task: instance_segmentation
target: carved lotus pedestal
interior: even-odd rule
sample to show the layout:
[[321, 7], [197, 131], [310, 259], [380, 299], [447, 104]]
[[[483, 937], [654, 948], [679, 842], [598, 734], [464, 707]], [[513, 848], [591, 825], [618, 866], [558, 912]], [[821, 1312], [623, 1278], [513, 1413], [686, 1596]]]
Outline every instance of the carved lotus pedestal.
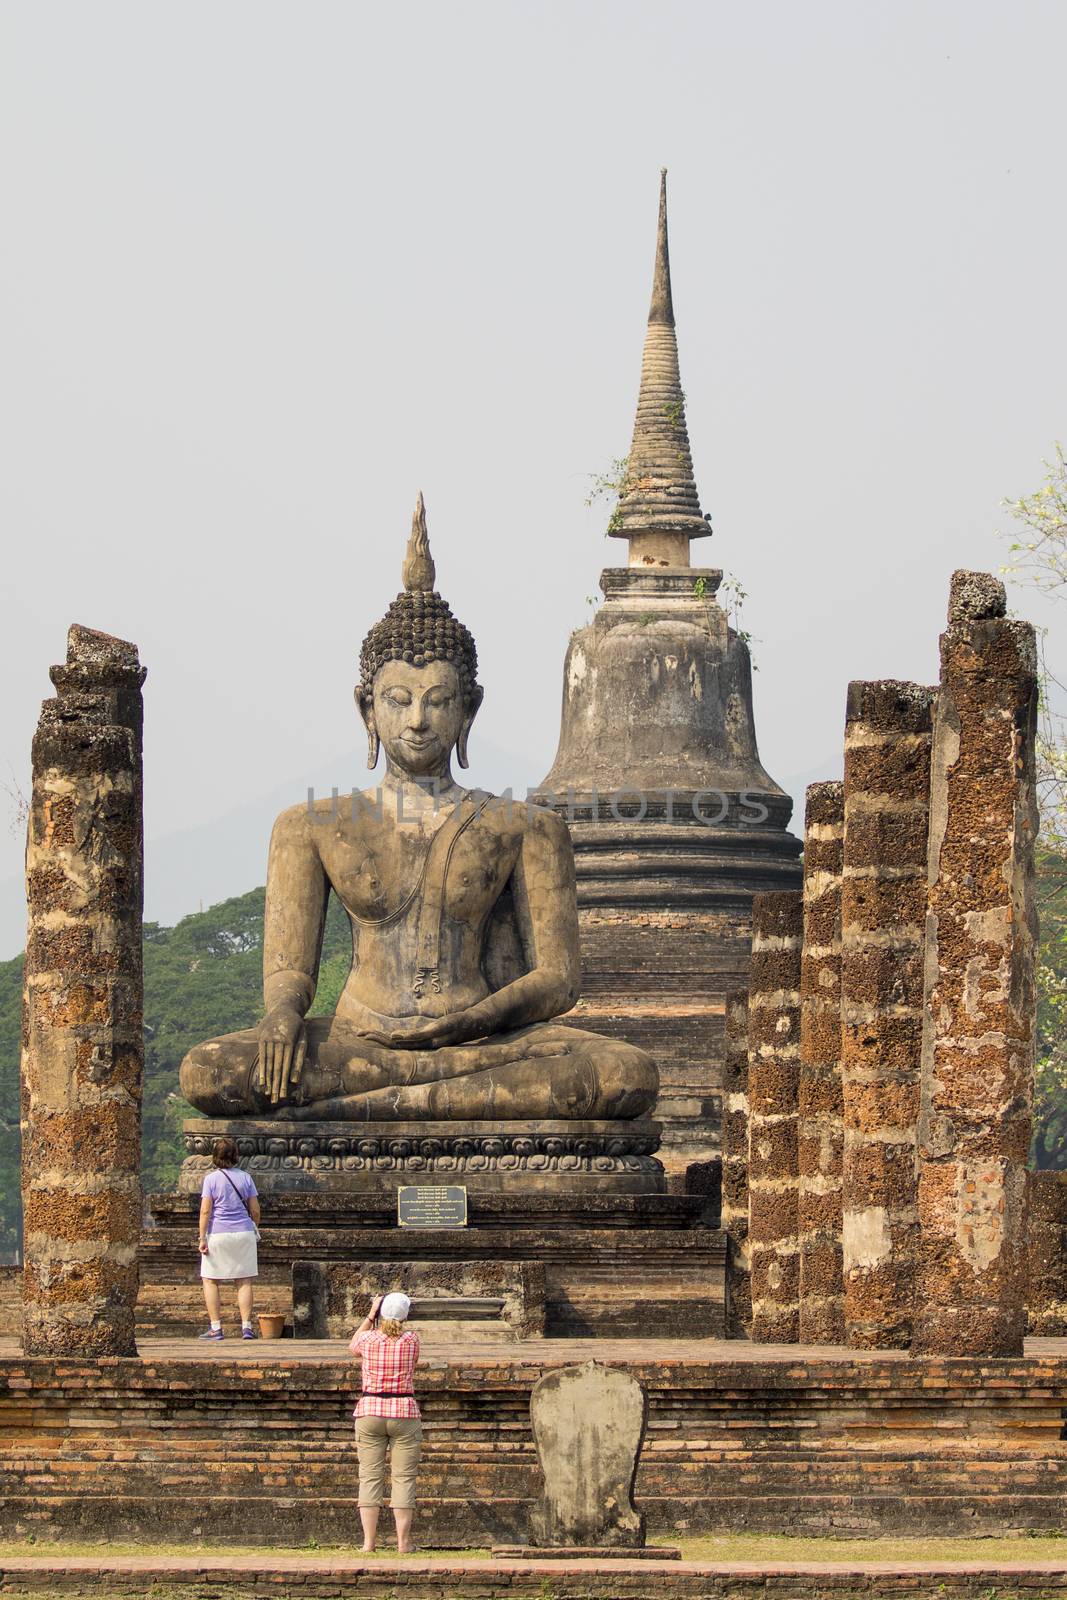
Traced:
[[183, 1125], [187, 1154], [181, 1169], [179, 1193], [198, 1194], [211, 1161], [212, 1142], [223, 1135], [236, 1140], [241, 1162], [253, 1176], [260, 1194], [383, 1194], [407, 1184], [459, 1184], [479, 1193], [655, 1195], [665, 1191], [664, 1169], [654, 1154], [660, 1143], [660, 1125], [651, 1121], [432, 1122], [412, 1123], [290, 1122], [198, 1118]]

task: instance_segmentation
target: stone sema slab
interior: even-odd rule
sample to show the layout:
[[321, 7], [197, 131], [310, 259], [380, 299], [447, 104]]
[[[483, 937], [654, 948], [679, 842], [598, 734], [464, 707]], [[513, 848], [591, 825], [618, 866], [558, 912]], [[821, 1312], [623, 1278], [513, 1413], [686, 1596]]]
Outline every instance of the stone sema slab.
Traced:
[[[467, 1228], [422, 1230], [397, 1227], [395, 1194], [265, 1196], [257, 1297], [269, 1297], [274, 1310], [276, 1291], [286, 1298], [294, 1265], [302, 1261], [337, 1263], [349, 1267], [366, 1264], [456, 1263], [540, 1264], [545, 1274], [545, 1333], [549, 1336], [637, 1337], [652, 1330], [672, 1338], [718, 1337], [723, 1331], [724, 1237], [702, 1220], [715, 1203], [701, 1196], [471, 1194]], [[196, 1252], [196, 1195], [152, 1196], [150, 1206], [155, 1225], [144, 1232], [141, 1244], [142, 1302], [156, 1331], [193, 1333], [203, 1326]]]
[[[1061, 1436], [1067, 1400], [1067, 1353], [1010, 1360], [909, 1360], [905, 1355], [828, 1358], [782, 1351], [766, 1360], [702, 1358], [699, 1346], [663, 1343], [619, 1362], [611, 1344], [567, 1345], [556, 1360], [542, 1341], [489, 1353], [456, 1346], [454, 1359], [428, 1351], [415, 1380], [425, 1419], [419, 1523], [422, 1542], [467, 1548], [529, 1541], [529, 1514], [542, 1485], [530, 1423], [530, 1392], [541, 1374], [590, 1355], [634, 1374], [649, 1394], [648, 1426], [638, 1465], [634, 1500], [652, 1536], [739, 1530], [832, 1534], [993, 1534], [1062, 1526], [1067, 1480], [1067, 1442]], [[112, 1358], [90, 1362], [0, 1359], [0, 1535], [285, 1543], [351, 1543], [358, 1516], [351, 1412], [359, 1371], [352, 1361], [279, 1359], [257, 1347], [235, 1359], [215, 1346], [206, 1360]]]
[[361, 1123], [195, 1118], [182, 1125], [186, 1151], [179, 1182], [179, 1192], [199, 1194], [216, 1138], [234, 1138], [242, 1161], [263, 1194], [374, 1192], [393, 1195], [399, 1184], [461, 1184], [479, 1192], [656, 1194], [665, 1189], [664, 1169], [654, 1155], [660, 1141], [660, 1125], [649, 1121], [433, 1122]]

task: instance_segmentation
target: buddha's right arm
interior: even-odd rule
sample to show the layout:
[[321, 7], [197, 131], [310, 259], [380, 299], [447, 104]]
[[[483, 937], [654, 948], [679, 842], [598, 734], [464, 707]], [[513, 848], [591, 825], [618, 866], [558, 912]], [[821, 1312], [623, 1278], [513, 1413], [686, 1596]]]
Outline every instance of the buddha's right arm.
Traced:
[[328, 892], [328, 884], [313, 834], [314, 822], [305, 807], [295, 807], [279, 815], [272, 832], [268, 863], [263, 946], [264, 1000], [267, 1013], [292, 1009], [305, 1015], [314, 997], [320, 960]]

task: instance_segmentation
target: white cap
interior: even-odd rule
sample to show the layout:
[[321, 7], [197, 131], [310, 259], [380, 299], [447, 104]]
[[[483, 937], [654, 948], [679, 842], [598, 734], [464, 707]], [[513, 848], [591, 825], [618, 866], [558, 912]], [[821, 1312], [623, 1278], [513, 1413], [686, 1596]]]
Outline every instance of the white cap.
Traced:
[[380, 1308], [380, 1316], [385, 1319], [400, 1321], [406, 1320], [410, 1311], [411, 1302], [409, 1297], [401, 1292], [392, 1292], [385, 1297]]

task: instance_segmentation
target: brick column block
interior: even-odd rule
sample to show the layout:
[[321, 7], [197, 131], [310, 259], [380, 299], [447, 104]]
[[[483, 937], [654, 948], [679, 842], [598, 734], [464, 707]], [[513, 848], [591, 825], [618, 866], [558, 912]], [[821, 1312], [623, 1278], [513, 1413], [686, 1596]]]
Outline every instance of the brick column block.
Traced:
[[798, 1102], [798, 1214], [800, 1315], [799, 1337], [802, 1344], [844, 1344], [845, 1336], [841, 1233], [842, 1225], [843, 1124], [841, 1058], [841, 882], [844, 824], [844, 784], [828, 782], [809, 786], [806, 797], [803, 904], [804, 934], [801, 961], [800, 1072]]
[[797, 1246], [797, 1101], [799, 1074], [800, 965], [802, 934], [802, 895], [792, 891], [759, 894], [753, 898], [753, 932], [749, 992], [749, 1241], [753, 1340], [760, 1342], [796, 1342], [799, 1331], [799, 1262]]
[[906, 1348], [911, 1338], [917, 1244], [916, 1153], [923, 1004], [923, 933], [926, 905], [926, 855], [933, 690], [910, 682], [855, 682], [849, 685], [846, 714], [842, 891], [842, 1063], [844, 1134], [843, 1183], [843, 1264], [847, 1343], [857, 1348]]
[[33, 779], [27, 843], [28, 936], [25, 965], [22, 1066], [22, 1184], [24, 1215], [24, 1348], [27, 1354], [80, 1356], [135, 1355], [134, 1314], [138, 1284], [137, 1253], [142, 1207], [139, 1171], [143, 1051], [141, 686], [145, 676], [134, 645], [72, 626], [66, 664], [50, 671], [58, 698], [44, 702], [33, 746]]
[[747, 1337], [751, 1320], [748, 1237], [749, 1225], [748, 1147], [749, 1137], [748, 1066], [748, 989], [730, 990], [725, 997], [725, 1025], [722, 1144], [723, 1148], [721, 1225], [727, 1235], [727, 1337]]
[[1006, 618], [1004, 586], [988, 574], [956, 572], [952, 579], [947, 630], [941, 635], [941, 683], [935, 727], [932, 773], [925, 973], [926, 1023], [923, 1034], [918, 1196], [921, 1231], [918, 1305], [913, 1350], [916, 1354], [1019, 1356], [1025, 1327], [1027, 1158], [1031, 1134], [1035, 1024], [1035, 961], [1034, 846], [1038, 822], [1035, 774], [1037, 665], [1032, 625]]
[[1067, 1172], [1042, 1170], [1028, 1173], [1027, 1280], [1027, 1332], [1030, 1337], [1067, 1337]]

